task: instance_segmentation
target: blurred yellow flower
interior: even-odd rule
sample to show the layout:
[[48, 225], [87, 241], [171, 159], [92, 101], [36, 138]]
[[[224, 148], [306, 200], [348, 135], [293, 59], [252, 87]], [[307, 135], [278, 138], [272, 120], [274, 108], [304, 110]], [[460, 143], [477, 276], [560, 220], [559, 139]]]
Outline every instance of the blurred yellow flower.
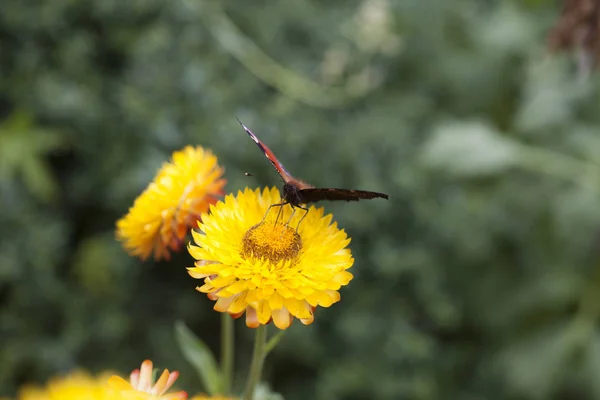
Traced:
[[140, 370], [136, 369], [131, 373], [129, 382], [118, 376], [114, 375], [109, 378], [108, 384], [112, 391], [119, 399], [128, 400], [183, 400], [187, 398], [187, 392], [181, 391], [167, 394], [166, 392], [175, 382], [179, 375], [177, 371], [170, 372], [165, 369], [156, 382], [153, 382], [153, 363], [149, 360], [145, 360], [142, 364]]
[[20, 390], [17, 399], [20, 400], [119, 400], [121, 397], [116, 397], [110, 393], [107, 383], [107, 376], [100, 376], [95, 378], [82, 371], [77, 371], [63, 377], [56, 377], [49, 380], [45, 387], [29, 385]]
[[209, 298], [216, 301], [214, 309], [220, 312], [227, 312], [236, 318], [246, 312], [246, 326], [254, 328], [272, 321], [280, 329], [287, 329], [295, 317], [305, 324], [313, 323], [315, 306], [327, 307], [340, 300], [339, 289], [350, 282], [353, 277], [347, 270], [353, 265], [353, 260], [350, 250], [346, 248], [350, 242], [345, 232], [332, 223], [332, 214], [324, 216], [323, 208], [311, 207], [302, 221], [304, 210], [293, 214], [291, 206], [284, 206], [278, 219], [279, 208], [274, 208], [267, 214], [268, 207], [281, 201], [279, 190], [273, 188], [262, 191], [247, 189], [236, 196], [230, 195], [210, 208], [211, 214], [203, 214], [199, 227], [200, 233], [191, 231], [195, 244], [188, 247], [189, 252], [197, 261], [194, 267], [188, 269], [189, 274], [196, 279], [204, 279], [204, 285], [196, 288], [199, 292], [207, 293]]
[[180, 249], [186, 235], [202, 214], [224, 194], [223, 187], [226, 182], [222, 177], [223, 169], [218, 166], [216, 157], [209, 151], [199, 146], [195, 147], [187, 146], [183, 150], [174, 152], [172, 156], [172, 162], [165, 163], [158, 172], [153, 181], [135, 201], [128, 214], [117, 222], [117, 239], [124, 241], [124, 246], [130, 254], [146, 259], [153, 253], [155, 259], [169, 259], [171, 250], [176, 251]]
[[231, 397], [227, 397], [218, 395], [214, 396], [202, 395], [197, 395], [193, 397], [189, 400], [237, 400], [237, 398]]

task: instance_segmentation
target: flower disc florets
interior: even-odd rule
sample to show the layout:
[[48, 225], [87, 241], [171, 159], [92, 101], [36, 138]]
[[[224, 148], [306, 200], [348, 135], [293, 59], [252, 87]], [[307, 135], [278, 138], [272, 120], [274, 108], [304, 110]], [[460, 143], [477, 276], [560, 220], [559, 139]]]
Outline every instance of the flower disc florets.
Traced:
[[282, 261], [288, 261], [293, 262], [296, 258], [302, 247], [302, 241], [300, 236], [295, 230], [286, 225], [261, 222], [248, 230], [244, 236], [242, 243], [242, 254], [244, 258], [264, 259], [270, 262], [274, 265]]

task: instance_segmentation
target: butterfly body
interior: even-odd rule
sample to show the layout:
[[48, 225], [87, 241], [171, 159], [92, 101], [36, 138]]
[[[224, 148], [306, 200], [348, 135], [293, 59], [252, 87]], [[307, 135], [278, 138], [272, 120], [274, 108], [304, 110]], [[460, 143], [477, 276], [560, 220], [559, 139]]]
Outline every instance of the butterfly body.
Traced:
[[323, 200], [338, 201], [342, 200], [347, 201], [357, 201], [363, 199], [368, 199], [381, 198], [388, 199], [388, 195], [383, 193], [374, 192], [350, 189], [324, 188], [318, 188], [295, 178], [290, 174], [276, 157], [274, 153], [263, 143], [242, 123], [238, 120], [240, 124], [246, 132], [258, 146], [277, 171], [284, 182], [282, 193], [283, 204], [287, 203], [295, 207], [301, 207], [302, 204], [306, 204]]

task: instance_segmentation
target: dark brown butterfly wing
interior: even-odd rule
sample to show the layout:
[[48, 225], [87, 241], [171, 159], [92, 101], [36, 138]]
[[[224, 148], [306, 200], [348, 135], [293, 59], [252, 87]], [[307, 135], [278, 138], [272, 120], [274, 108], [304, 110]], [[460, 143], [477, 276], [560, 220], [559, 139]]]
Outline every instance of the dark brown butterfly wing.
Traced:
[[347, 189], [325, 188], [305, 188], [307, 189], [302, 189], [297, 192], [300, 199], [303, 204], [324, 200], [335, 201], [357, 201], [363, 199], [369, 199], [380, 198], [389, 199], [388, 195], [383, 193], [359, 190]]

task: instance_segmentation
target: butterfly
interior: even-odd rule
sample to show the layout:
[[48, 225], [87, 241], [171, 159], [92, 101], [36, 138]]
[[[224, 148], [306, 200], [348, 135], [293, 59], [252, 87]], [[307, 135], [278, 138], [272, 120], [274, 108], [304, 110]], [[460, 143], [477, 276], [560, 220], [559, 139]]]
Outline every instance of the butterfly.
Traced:
[[388, 199], [388, 195], [383, 193], [369, 191], [349, 189], [327, 188], [318, 188], [293, 177], [276, 157], [272, 150], [259, 140], [257, 136], [240, 121], [238, 121], [245, 131], [258, 146], [276, 170], [284, 182], [282, 193], [282, 202], [279, 207], [289, 203], [292, 207], [296, 207], [309, 211], [301, 205], [323, 200], [338, 201], [357, 201], [363, 199], [368, 199], [381, 198]]

